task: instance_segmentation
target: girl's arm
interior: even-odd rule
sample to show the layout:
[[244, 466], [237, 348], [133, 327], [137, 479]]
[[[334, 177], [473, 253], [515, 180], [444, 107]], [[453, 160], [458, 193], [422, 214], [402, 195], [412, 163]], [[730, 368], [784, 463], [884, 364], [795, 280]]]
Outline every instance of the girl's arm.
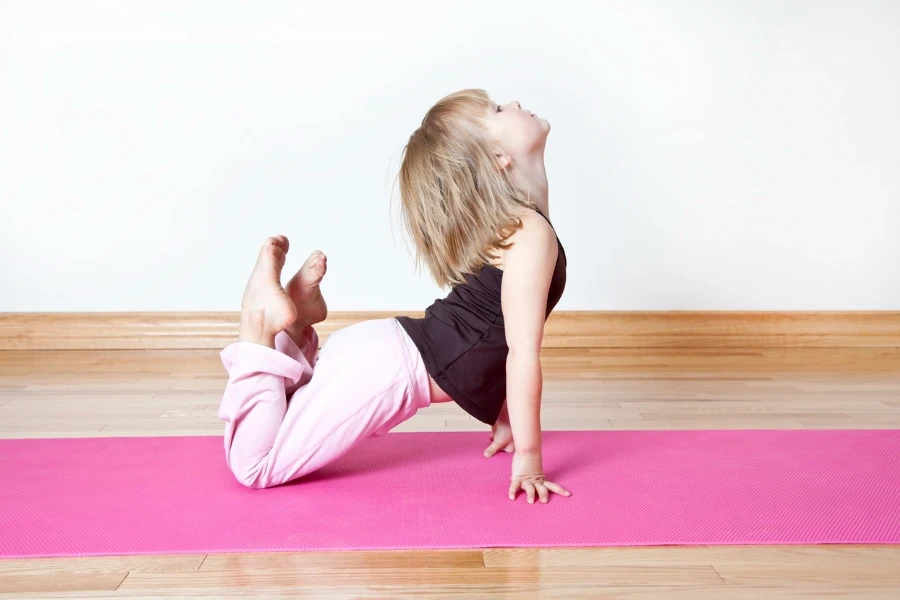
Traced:
[[514, 468], [517, 463], [528, 469], [541, 469], [541, 443], [540, 406], [542, 390], [542, 377], [540, 353], [546, 314], [548, 292], [557, 259], [558, 247], [554, 231], [544, 219], [536, 216], [523, 219], [524, 227], [515, 234], [514, 244], [504, 254], [504, 271], [501, 290], [501, 299], [506, 339], [509, 350], [506, 366], [507, 384], [507, 407], [515, 448]]

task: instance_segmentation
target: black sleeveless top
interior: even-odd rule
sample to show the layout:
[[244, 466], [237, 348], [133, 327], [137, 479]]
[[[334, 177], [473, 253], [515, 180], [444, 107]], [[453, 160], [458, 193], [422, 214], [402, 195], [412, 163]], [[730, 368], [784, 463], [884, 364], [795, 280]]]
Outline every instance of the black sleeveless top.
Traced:
[[[479, 273], [467, 277], [466, 282], [455, 286], [444, 300], [438, 299], [426, 309], [424, 318], [420, 319], [402, 316], [396, 318], [420, 351], [427, 372], [450, 397], [468, 413], [480, 421], [493, 426], [496, 422], [506, 397], [506, 361], [508, 353], [501, 304], [501, 286], [503, 270], [486, 263]], [[566, 281], [566, 258], [564, 249], [557, 236], [559, 252], [548, 293], [545, 321], [562, 296]], [[551, 225], [550, 220], [537, 210]]]

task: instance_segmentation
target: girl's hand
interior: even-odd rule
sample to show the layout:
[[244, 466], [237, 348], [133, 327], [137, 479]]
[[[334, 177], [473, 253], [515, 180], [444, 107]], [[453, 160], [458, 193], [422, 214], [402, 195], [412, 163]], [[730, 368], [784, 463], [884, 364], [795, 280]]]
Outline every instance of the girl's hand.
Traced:
[[571, 496], [570, 492], [558, 485], [549, 481], [543, 476], [542, 459], [540, 452], [517, 452], [513, 458], [512, 476], [509, 491], [510, 500], [515, 500], [517, 493], [520, 488], [527, 492], [528, 503], [533, 503], [536, 494], [539, 498], [541, 503], [547, 503], [549, 499], [549, 493], [553, 492], [565, 496]]
[[514, 442], [508, 415], [504, 409], [492, 429], [492, 433], [490, 438], [492, 442], [484, 452], [484, 456], [488, 459], [501, 450], [510, 453], [515, 452]]

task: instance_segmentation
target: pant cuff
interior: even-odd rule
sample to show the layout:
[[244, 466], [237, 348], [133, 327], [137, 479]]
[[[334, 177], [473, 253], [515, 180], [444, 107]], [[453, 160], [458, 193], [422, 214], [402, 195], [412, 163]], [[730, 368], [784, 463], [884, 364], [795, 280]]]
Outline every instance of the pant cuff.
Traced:
[[277, 350], [258, 344], [250, 342], [234, 342], [220, 352], [220, 357], [226, 370], [230, 377], [255, 372], [261, 372], [280, 376], [294, 384], [300, 380], [306, 370], [312, 371], [311, 367]]

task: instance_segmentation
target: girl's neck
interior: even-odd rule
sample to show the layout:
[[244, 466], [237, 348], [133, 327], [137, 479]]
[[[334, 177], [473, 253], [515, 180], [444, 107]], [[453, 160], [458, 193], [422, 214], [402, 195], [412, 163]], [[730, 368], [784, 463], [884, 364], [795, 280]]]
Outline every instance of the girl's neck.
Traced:
[[519, 163], [516, 170], [517, 176], [516, 184], [523, 191], [527, 193], [529, 198], [533, 201], [542, 213], [549, 218], [549, 187], [543, 157], [534, 157], [531, 162]]

